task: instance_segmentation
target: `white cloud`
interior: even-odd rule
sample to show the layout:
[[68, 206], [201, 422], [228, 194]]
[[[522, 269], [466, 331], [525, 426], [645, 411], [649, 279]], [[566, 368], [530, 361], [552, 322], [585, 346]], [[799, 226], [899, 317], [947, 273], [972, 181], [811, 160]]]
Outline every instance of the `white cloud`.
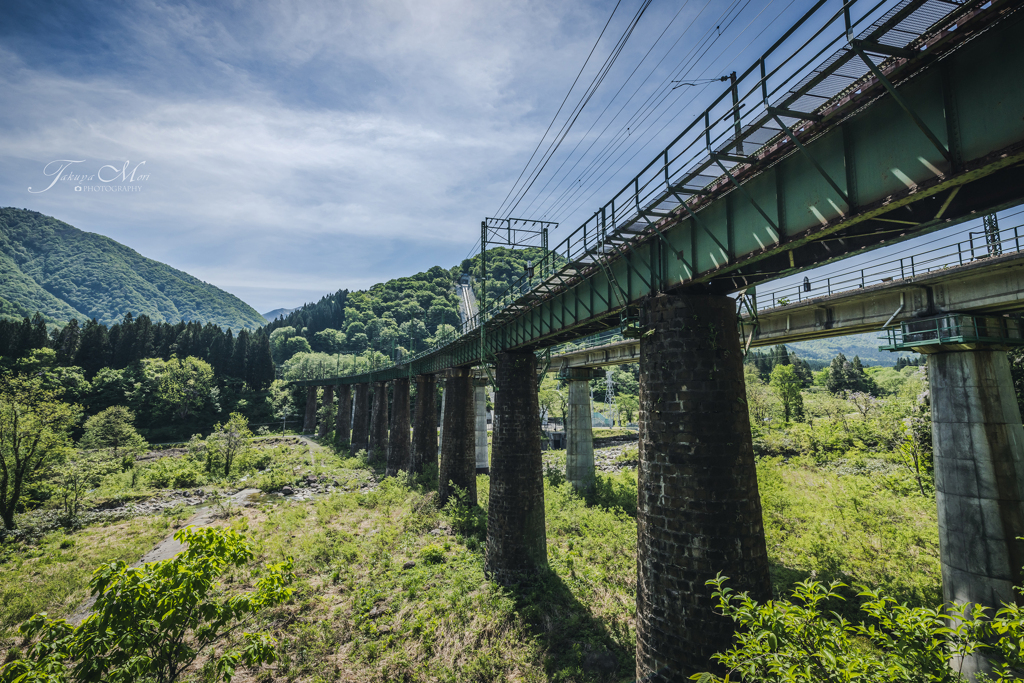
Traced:
[[[228, 290], [245, 288], [257, 309], [302, 303], [276, 299], [274, 291], [355, 288], [430, 267], [458, 263], [477, 237], [479, 221], [497, 206], [552, 112], [551, 97], [563, 93], [593, 38], [592, 26], [606, 12], [574, 4], [437, 2], [267, 4], [251, 15], [242, 6], [214, 9], [197, 5], [140, 4], [92, 29], [108, 53], [81, 69], [68, 67], [59, 53], [44, 59], [27, 50], [0, 50], [0, 84], [8, 104], [0, 113], [0, 203], [41, 210], [86, 230], [102, 233]], [[86, 158], [85, 166], [144, 161], [150, 178], [137, 196], [82, 195], [63, 185], [36, 196], [25, 189], [42, 181], [41, 166], [54, 158]]]

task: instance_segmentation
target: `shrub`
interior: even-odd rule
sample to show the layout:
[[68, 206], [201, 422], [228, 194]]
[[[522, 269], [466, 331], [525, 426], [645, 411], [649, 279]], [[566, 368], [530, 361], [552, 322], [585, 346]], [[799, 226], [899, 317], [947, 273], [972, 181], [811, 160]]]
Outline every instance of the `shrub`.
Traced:
[[487, 516], [484, 510], [478, 505], [469, 503], [467, 499], [468, 494], [465, 489], [455, 486], [453, 493], [444, 506], [443, 513], [455, 532], [467, 538], [474, 537], [481, 542], [486, 538], [487, 522]]
[[842, 583], [799, 582], [790, 599], [760, 603], [725, 586], [727, 578], [720, 576], [706, 583], [713, 587], [720, 611], [738, 624], [733, 649], [713, 656], [728, 672], [724, 678], [705, 672], [690, 677], [702, 683], [722, 683], [726, 681], [776, 682], [857, 680], [866, 683], [889, 683], [894, 681], [950, 683], [967, 680], [951, 663], [980, 652], [993, 661], [996, 681], [1020, 680], [1015, 668], [1023, 663], [1019, 646], [1024, 630], [1024, 615], [1016, 605], [1006, 605], [988, 621], [985, 608], [975, 606], [972, 611], [956, 606], [937, 609], [905, 606], [872, 590], [862, 589], [858, 595], [865, 599], [859, 608], [864, 621], [850, 622], [826, 610], [827, 603], [842, 599]]
[[164, 457], [143, 469], [141, 477], [144, 485], [156, 488], [189, 488], [201, 485], [205, 480], [204, 472], [198, 464], [188, 458], [170, 457]]
[[440, 545], [434, 544], [430, 544], [421, 549], [419, 554], [422, 561], [426, 564], [431, 565], [444, 563], [446, 559], [444, 550]]
[[291, 560], [266, 567], [253, 592], [228, 597], [217, 590], [216, 579], [230, 566], [243, 567], [254, 558], [253, 550], [243, 536], [232, 530], [187, 527], [174, 535], [188, 549], [170, 559], [132, 568], [122, 561], [100, 565], [89, 586], [96, 597], [95, 612], [76, 627], [61, 619], [51, 619], [41, 612], [20, 627], [25, 636], [38, 639], [27, 656], [0, 667], [0, 682], [88, 680], [121, 683], [140, 680], [175, 681], [205, 652], [210, 653], [206, 668], [215, 680], [230, 682], [239, 663], [252, 666], [276, 661], [276, 640], [266, 633], [241, 633], [241, 647], [228, 650], [215, 659], [211, 644], [238, 631], [247, 617], [267, 607], [279, 605], [290, 597], [293, 589], [286, 587], [294, 578]]

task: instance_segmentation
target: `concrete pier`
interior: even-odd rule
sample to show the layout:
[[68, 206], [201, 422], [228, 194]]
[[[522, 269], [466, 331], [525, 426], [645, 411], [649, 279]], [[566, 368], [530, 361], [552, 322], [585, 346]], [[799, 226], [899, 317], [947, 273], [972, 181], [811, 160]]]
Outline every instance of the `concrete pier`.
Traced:
[[323, 388], [322, 403], [324, 410], [323, 419], [318, 420], [317, 433], [317, 438], [322, 438], [326, 436], [331, 427], [333, 414], [334, 394], [334, 387], [329, 385]]
[[720, 572], [730, 577], [729, 586], [736, 591], [749, 591], [756, 600], [770, 598], [768, 563], [747, 408], [734, 300], [724, 296], [660, 295], [647, 301], [639, 322], [652, 333], [641, 340], [640, 365], [640, 462], [638, 476], [637, 680], [658, 683], [681, 681], [698, 672], [713, 669], [710, 656], [731, 646], [733, 622], [716, 614], [712, 591], [704, 583]]
[[373, 382], [373, 390], [371, 420], [369, 439], [369, 452], [375, 457], [382, 457], [386, 458], [388, 442], [388, 401], [387, 382]]
[[475, 436], [476, 432], [475, 405], [472, 374], [468, 368], [449, 369], [445, 383], [444, 406], [444, 429], [441, 446], [439, 484], [439, 500], [443, 505], [453, 493], [453, 485], [466, 490], [468, 494], [466, 503], [477, 504], [475, 460]]
[[350, 443], [352, 414], [351, 387], [347, 385], [339, 385], [336, 389], [338, 407], [336, 416], [335, 433], [335, 439], [338, 444]]
[[474, 384], [475, 410], [475, 458], [477, 475], [489, 473], [487, 429], [487, 379], [475, 379]]
[[386, 476], [396, 476], [399, 471], [409, 472], [410, 466], [410, 383], [408, 378], [399, 378], [392, 381], [392, 403], [386, 472]]
[[[1024, 584], [1021, 569], [1024, 564], [1024, 543], [1017, 538], [1024, 535], [1024, 432], [1005, 350], [954, 350], [928, 354], [928, 366], [931, 396], [934, 466], [944, 602], [971, 603], [997, 608], [1004, 602], [1021, 604], [1021, 597], [1012, 587]], [[988, 663], [979, 657], [963, 667], [970, 672], [989, 670]]]
[[307, 388], [307, 398], [303, 426], [303, 434], [311, 434], [314, 432], [316, 423], [317, 399], [318, 387], [311, 386]]
[[410, 468], [410, 474], [417, 474], [423, 471], [426, 466], [437, 462], [438, 446], [438, 431], [436, 401], [436, 380], [434, 374], [416, 375], [416, 390], [415, 413], [413, 419], [413, 429]]
[[573, 368], [568, 370], [568, 403], [565, 423], [566, 441], [566, 477], [576, 491], [586, 495], [593, 491], [595, 483], [595, 473], [592, 422], [592, 412], [590, 399], [589, 382], [592, 374], [590, 370], [585, 368]]
[[370, 405], [369, 384], [364, 383], [355, 385], [354, 394], [354, 401], [351, 438], [351, 454], [355, 455], [360, 450], [369, 452], [368, 445]]
[[488, 532], [485, 570], [498, 582], [508, 584], [516, 582], [525, 576], [539, 571], [547, 565], [543, 480], [541, 450], [536, 357], [532, 352], [522, 353], [505, 352], [497, 355], [497, 365], [488, 516]]

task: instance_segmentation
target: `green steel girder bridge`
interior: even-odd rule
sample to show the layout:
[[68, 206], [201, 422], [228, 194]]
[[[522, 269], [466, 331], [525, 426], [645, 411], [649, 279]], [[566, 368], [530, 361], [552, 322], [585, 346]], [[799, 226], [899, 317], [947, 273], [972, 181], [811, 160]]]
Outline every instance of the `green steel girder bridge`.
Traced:
[[483, 221], [482, 256], [500, 234], [507, 244], [544, 246], [547, 256], [496, 301], [481, 301], [481, 310], [457, 335], [384, 368], [306, 378], [293, 383], [308, 386], [361, 384], [485, 363], [501, 350], [540, 350], [611, 328], [632, 328], [637, 307], [649, 296], [664, 292], [730, 293], [1020, 203], [1024, 195], [1024, 51], [1020, 46], [1024, 17], [1018, 1], [903, 0], [880, 16], [887, 3], [818, 1], [626, 186], [560, 243], [547, 250], [547, 227], [538, 221], [508, 219]]

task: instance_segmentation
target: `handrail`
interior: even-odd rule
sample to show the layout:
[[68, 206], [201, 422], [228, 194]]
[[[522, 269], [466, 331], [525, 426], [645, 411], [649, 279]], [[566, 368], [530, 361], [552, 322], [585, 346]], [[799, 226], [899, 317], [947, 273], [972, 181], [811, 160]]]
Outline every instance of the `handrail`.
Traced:
[[[893, 48], [927, 49], [928, 43], [923, 40], [935, 26], [945, 26], [982, 4], [983, 0], [961, 3], [951, 0], [878, 0], [855, 19], [852, 10], [868, 5], [872, 0], [846, 0], [837, 11], [821, 11], [827, 0], [818, 0], [766, 51], [743, 72], [719, 96], [614, 196], [549, 252], [533, 277], [525, 274], [511, 282], [504, 293], [461, 325], [461, 330], [438, 339], [426, 349], [377, 368], [373, 372], [411, 363], [433, 354], [469, 334], [479, 333], [477, 328], [505, 312], [516, 312], [552, 295], [599, 268], [615, 254], [608, 239], [631, 240], [655, 234], [658, 221], [673, 212], [697, 213], [717, 190], [753, 169], [756, 158], [795, 145], [782, 128], [771, 124], [779, 116], [790, 120], [789, 129], [812, 136], [821, 132], [821, 119], [837, 114], [848, 102], [847, 94], [872, 77], [870, 72], [849, 79], [849, 85], [829, 97], [812, 93], [815, 87], [854, 55], [848, 43], [863, 26], [856, 38], [879, 43], [885, 38]], [[928, 29], [895, 46], [887, 35], [901, 20], [927, 5], [950, 7]], [[769, 61], [784, 44], [817, 17], [809, 36], [769, 67]], [[788, 109], [806, 97], [822, 101], [804, 108], [810, 116], [801, 118]], [[832, 56], [823, 63], [819, 60], [832, 49]], [[801, 60], [783, 76], [783, 69], [797, 62]], [[824, 35], [840, 24], [830, 38]]]

